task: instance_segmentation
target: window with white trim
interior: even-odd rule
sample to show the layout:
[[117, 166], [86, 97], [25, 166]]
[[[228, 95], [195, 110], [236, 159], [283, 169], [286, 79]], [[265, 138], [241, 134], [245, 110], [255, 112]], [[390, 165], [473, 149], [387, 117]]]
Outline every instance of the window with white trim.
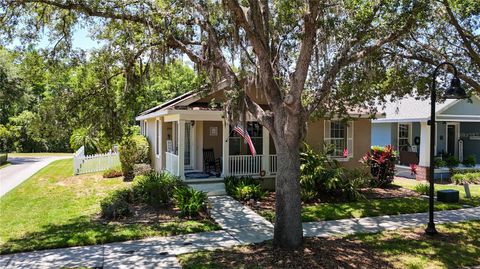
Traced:
[[411, 134], [411, 125], [409, 124], [405, 124], [399, 123], [398, 126], [398, 150], [401, 151], [409, 151]]
[[155, 140], [155, 151], [157, 156], [160, 155], [160, 122], [157, 118], [156, 123]]
[[144, 127], [144, 133], [143, 131], [144, 136], [148, 136], [148, 124], [147, 120], [145, 120], [143, 125]]
[[[243, 138], [230, 127], [229, 144], [229, 155], [250, 155], [251, 153], [248, 146]], [[255, 148], [256, 153], [261, 155], [263, 152], [263, 127], [257, 122], [247, 122], [246, 126], [248, 134], [249, 134], [253, 144]]]
[[352, 120], [347, 122], [338, 120], [326, 120], [324, 133], [325, 143], [333, 145], [333, 152], [330, 157], [337, 158], [349, 158], [353, 157], [353, 136], [354, 124]]

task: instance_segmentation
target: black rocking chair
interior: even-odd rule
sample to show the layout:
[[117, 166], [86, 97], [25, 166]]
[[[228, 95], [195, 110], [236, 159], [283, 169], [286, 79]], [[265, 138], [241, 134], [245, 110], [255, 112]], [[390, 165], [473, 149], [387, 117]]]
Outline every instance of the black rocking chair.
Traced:
[[213, 149], [203, 149], [203, 150], [204, 172], [208, 173], [212, 173], [216, 175], [216, 176], [220, 176], [221, 170], [221, 162], [220, 158], [215, 158], [214, 151]]

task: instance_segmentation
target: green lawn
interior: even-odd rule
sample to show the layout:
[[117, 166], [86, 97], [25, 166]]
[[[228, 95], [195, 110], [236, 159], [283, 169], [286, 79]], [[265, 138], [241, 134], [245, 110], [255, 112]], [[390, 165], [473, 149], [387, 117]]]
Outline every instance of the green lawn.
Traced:
[[423, 227], [412, 229], [402, 229], [372, 234], [360, 234], [343, 237], [317, 238], [306, 238], [303, 248], [293, 251], [285, 251], [273, 248], [270, 242], [215, 251], [205, 251], [182, 255], [178, 257], [181, 265], [185, 268], [278, 268], [286, 267], [305, 268], [405, 268], [461, 268], [480, 265], [480, 220], [467, 222], [437, 225], [438, 235], [430, 236], [425, 235]]
[[[474, 206], [480, 206], [480, 185], [475, 185], [469, 184], [472, 198], [465, 198], [465, 191], [463, 185], [445, 184], [435, 184], [435, 191], [445, 189], [454, 189], [460, 192], [460, 204], [466, 204]], [[396, 178], [393, 184], [406, 188], [414, 190], [414, 187], [419, 184], [428, 184], [425, 182], [420, 182], [410, 179]]]
[[[353, 218], [357, 218], [386, 215], [393, 215], [410, 213], [427, 212], [428, 210], [428, 201], [421, 198], [409, 197], [407, 198], [379, 199], [367, 200], [362, 200], [354, 202], [330, 203], [321, 203], [313, 205], [305, 205], [302, 209], [302, 221], [307, 222]], [[435, 203], [435, 210], [449, 210], [463, 208], [460, 204]], [[258, 212], [267, 219], [273, 222], [275, 215], [273, 211], [262, 211]]]
[[191, 221], [173, 220], [167, 223], [149, 224], [138, 224], [104, 223], [98, 220], [97, 216], [100, 209], [99, 202], [108, 192], [126, 186], [121, 178], [103, 179], [99, 173], [72, 177], [72, 159], [67, 159], [54, 162], [40, 171], [18, 187], [0, 199], [0, 253], [5, 253], [83, 245], [87, 245], [141, 238], [153, 236], [161, 236], [206, 231], [218, 229], [217, 225], [209, 221]]

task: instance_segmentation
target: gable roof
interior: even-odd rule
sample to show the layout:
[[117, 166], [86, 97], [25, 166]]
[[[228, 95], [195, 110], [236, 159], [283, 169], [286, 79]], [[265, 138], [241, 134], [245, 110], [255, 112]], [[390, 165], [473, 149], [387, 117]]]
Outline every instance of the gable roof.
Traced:
[[[378, 111], [383, 113], [385, 117], [381, 119], [377, 119], [373, 121], [374, 123], [389, 122], [423, 122], [429, 120], [431, 112], [430, 99], [420, 99], [414, 96], [408, 96], [393, 102], [388, 102], [384, 105], [377, 106]], [[452, 107], [465, 101], [466, 100], [449, 99], [438, 101], [436, 105], [436, 112], [437, 118], [442, 115], [443, 112]], [[458, 120], [460, 120], [462, 115], [458, 115]], [[477, 95], [471, 97], [478, 99]], [[475, 114], [470, 116], [476, 116]]]

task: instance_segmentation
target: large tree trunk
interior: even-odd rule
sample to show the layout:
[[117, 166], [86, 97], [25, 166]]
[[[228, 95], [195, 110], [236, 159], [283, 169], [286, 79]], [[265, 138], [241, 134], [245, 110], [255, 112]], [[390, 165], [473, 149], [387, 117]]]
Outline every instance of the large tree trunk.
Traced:
[[[288, 123], [280, 127], [275, 128], [282, 131], [273, 136], [276, 148], [277, 156], [277, 167], [278, 167], [276, 179], [276, 215], [274, 231], [274, 246], [282, 248], [291, 249], [301, 247], [303, 240], [303, 231], [301, 217], [301, 206], [300, 185], [299, 181], [300, 173], [300, 161], [299, 152], [301, 136], [297, 126], [291, 126], [294, 128], [289, 128]], [[284, 134], [286, 130], [289, 134]], [[292, 129], [297, 129], [292, 132]]]

